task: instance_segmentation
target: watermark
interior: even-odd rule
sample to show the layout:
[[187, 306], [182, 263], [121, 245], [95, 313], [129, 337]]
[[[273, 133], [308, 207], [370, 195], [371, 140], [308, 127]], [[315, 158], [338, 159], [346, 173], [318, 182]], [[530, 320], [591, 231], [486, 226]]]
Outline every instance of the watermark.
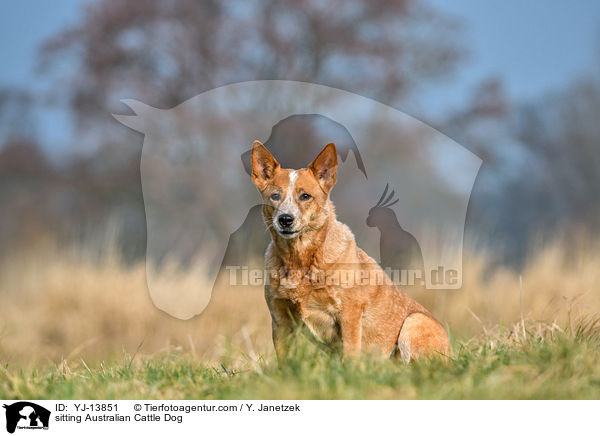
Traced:
[[13, 433], [17, 430], [48, 430], [51, 413], [49, 410], [35, 403], [27, 401], [21, 401], [10, 404], [4, 404], [6, 423], [6, 429], [8, 433]]
[[[415, 269], [393, 269], [389, 267], [384, 269], [373, 268], [366, 270], [359, 265], [349, 266], [345, 268], [329, 269], [325, 271], [313, 269], [303, 270], [296, 269], [290, 270], [283, 267], [276, 269], [257, 269], [246, 266], [233, 266], [227, 265], [226, 269], [229, 273], [229, 286], [259, 286], [271, 284], [274, 280], [278, 283], [283, 283], [290, 288], [297, 288], [303, 285], [308, 285], [312, 288], [323, 286], [332, 286], [347, 289], [365, 286], [374, 286], [393, 285], [401, 287], [416, 286], [425, 286], [426, 281], [423, 270]], [[430, 282], [440, 286], [454, 287], [458, 279], [458, 270], [445, 270], [443, 265], [431, 271]]]
[[[228, 282], [228, 265], [247, 265], [249, 271], [263, 268], [262, 261], [270, 236], [261, 217], [262, 201], [251, 179], [250, 151], [254, 140], [260, 140], [285, 168], [304, 168], [329, 143], [335, 143], [338, 155], [337, 182], [330, 194], [339, 221], [347, 225], [354, 235], [357, 245], [385, 269], [390, 268], [392, 282], [410, 280], [409, 270], [422, 270], [420, 278], [428, 290], [460, 289], [462, 285], [462, 258], [465, 217], [472, 188], [482, 160], [442, 133], [407, 114], [373, 100], [342, 90], [310, 83], [276, 80], [264, 80], [231, 84], [205, 92], [171, 109], [158, 109], [133, 100], [122, 100], [136, 114], [114, 115], [121, 123], [145, 134], [141, 162], [141, 178], [147, 224], [147, 284], [154, 305], [176, 317], [186, 319], [202, 312], [208, 304], [214, 287]], [[198, 286], [197, 295], [187, 294], [163, 280], [162, 266], [175, 262], [188, 266], [191, 259], [203, 259], [209, 284]]]

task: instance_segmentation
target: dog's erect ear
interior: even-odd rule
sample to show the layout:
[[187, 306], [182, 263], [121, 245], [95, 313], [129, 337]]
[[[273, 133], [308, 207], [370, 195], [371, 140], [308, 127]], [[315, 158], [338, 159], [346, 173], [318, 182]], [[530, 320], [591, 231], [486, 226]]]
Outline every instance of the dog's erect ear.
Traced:
[[265, 187], [268, 182], [274, 177], [275, 171], [279, 168], [279, 164], [262, 143], [258, 141], [254, 141], [253, 145], [251, 158], [252, 164], [252, 178], [256, 186], [261, 190]]
[[318, 181], [323, 190], [327, 193], [332, 189], [337, 179], [337, 152], [334, 143], [329, 143], [308, 167]]

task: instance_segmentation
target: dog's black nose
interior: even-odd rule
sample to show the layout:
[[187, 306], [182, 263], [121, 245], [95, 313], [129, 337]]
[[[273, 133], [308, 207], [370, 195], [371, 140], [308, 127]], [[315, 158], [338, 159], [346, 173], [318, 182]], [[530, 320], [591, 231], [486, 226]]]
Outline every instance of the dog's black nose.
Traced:
[[278, 217], [278, 221], [281, 227], [284, 228], [290, 228], [294, 220], [293, 216], [289, 214], [283, 214]]

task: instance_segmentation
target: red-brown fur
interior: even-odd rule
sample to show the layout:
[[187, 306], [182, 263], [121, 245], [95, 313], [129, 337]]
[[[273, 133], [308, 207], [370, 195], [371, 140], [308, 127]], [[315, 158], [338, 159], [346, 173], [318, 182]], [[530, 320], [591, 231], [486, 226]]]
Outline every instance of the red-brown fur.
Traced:
[[[443, 327], [426, 309], [392, 284], [379, 265], [356, 245], [354, 236], [348, 227], [338, 221], [329, 195], [336, 181], [337, 153], [334, 144], [328, 144], [308, 168], [298, 170], [282, 169], [275, 159], [260, 142], [255, 140], [252, 151], [253, 180], [263, 198], [263, 217], [273, 239], [265, 254], [265, 267], [271, 272], [270, 281], [265, 287], [265, 296], [272, 318], [273, 341], [279, 358], [285, 356], [289, 337], [295, 324], [304, 324], [319, 340], [333, 345], [341, 344], [345, 356], [355, 355], [363, 351], [374, 352], [389, 356], [398, 352], [405, 361], [425, 356], [443, 355], [448, 356], [451, 352], [448, 337]], [[355, 279], [370, 274], [385, 280], [344, 286], [336, 274], [340, 270], [354, 274]], [[288, 213], [295, 218], [287, 235], [278, 220], [282, 213]], [[331, 277], [325, 282], [314, 277]]]

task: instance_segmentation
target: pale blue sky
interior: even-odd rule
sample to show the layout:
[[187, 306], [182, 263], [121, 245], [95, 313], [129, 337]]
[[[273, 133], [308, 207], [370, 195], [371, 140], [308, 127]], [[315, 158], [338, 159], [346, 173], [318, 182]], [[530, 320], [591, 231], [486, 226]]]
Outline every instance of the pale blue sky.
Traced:
[[[0, 70], [0, 88], [17, 86], [38, 95], [42, 95], [48, 87], [48, 81], [36, 72], [37, 58], [40, 45], [51, 35], [76, 22], [81, 13], [81, 8], [87, 0], [33, 0], [25, 2], [4, 2], [0, 16], [0, 51], [2, 62]], [[34, 112], [37, 132], [46, 149], [61, 152], [71, 149], [72, 137], [72, 124], [68, 113], [64, 108], [56, 107], [47, 103]]]
[[[528, 100], [561, 88], [578, 76], [593, 70], [597, 72], [600, 68], [600, 2], [570, 2], [554, 0], [508, 0], [500, 1], [456, 0], [452, 1], [430, 0], [436, 7], [455, 16], [464, 23], [464, 42], [471, 55], [455, 75], [439, 84], [423, 90], [403, 109], [433, 116], [441, 114], [451, 108], [460, 107], [468, 96], [473, 85], [488, 77], [497, 77], [502, 79], [511, 98], [518, 100]], [[90, 0], [31, 0], [27, 2], [5, 2], [0, 17], [0, 51], [3, 60], [0, 72], [0, 87], [19, 86], [36, 91], [44, 89], [48, 84], [35, 71], [37, 52], [40, 44], [49, 36], [76, 21], [84, 4]], [[49, 148], [60, 149], [70, 136], [69, 118], [61, 109], [45, 108], [37, 112], [36, 119], [41, 125], [39, 129]]]
[[38, 47], [47, 37], [59, 31], [70, 24], [75, 23], [81, 12], [81, 6], [86, 2], [81, 0], [56, 0], [50, 1], [38, 0], [23, 2], [5, 2], [2, 7], [2, 14], [0, 14], [0, 51], [3, 61], [3, 66], [0, 70], [0, 82], [3, 86], [10, 85], [35, 86], [40, 80], [34, 72]]
[[441, 106], [458, 106], [468, 94], [469, 87], [487, 77], [500, 77], [511, 98], [518, 100], [528, 100], [563, 87], [576, 77], [591, 71], [598, 73], [600, 69], [600, 2], [590, 1], [571, 2], [556, 0], [506, 0], [500, 1], [456, 0], [451, 1], [429, 0], [437, 8], [461, 19], [464, 23], [464, 40], [471, 53], [469, 58], [449, 84], [438, 86], [434, 93], [444, 102]]

